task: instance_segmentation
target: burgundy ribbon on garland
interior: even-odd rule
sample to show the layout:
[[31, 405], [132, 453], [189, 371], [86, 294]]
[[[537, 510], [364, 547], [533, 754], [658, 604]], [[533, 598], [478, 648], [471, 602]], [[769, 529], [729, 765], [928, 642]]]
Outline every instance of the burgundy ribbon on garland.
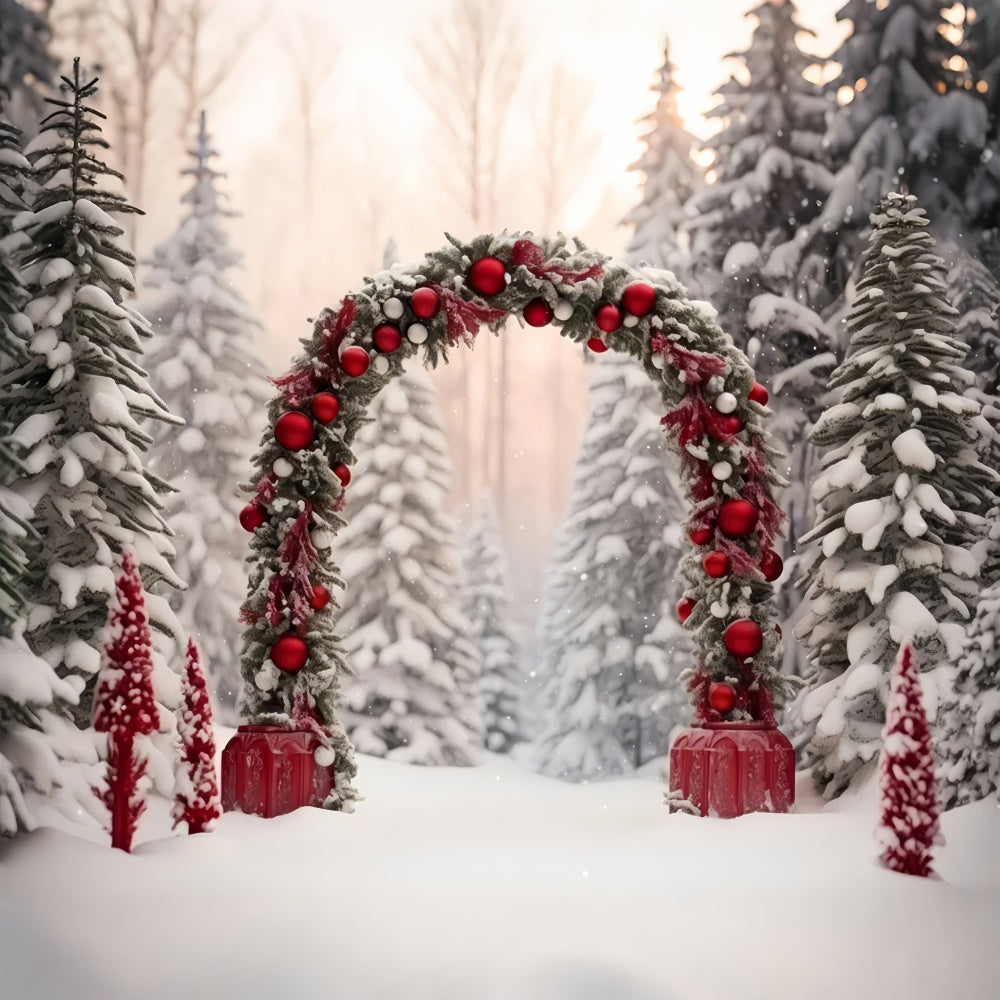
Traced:
[[481, 326], [499, 321], [506, 316], [506, 311], [483, 306], [464, 299], [453, 291], [436, 284], [430, 285], [439, 295], [446, 314], [448, 338], [452, 341], [462, 340], [471, 347]]
[[556, 279], [563, 284], [571, 286], [584, 281], [600, 277], [604, 272], [603, 266], [599, 263], [591, 265], [583, 271], [573, 271], [557, 263], [546, 263], [542, 248], [526, 238], [514, 242], [511, 253], [511, 263], [515, 266], [523, 266], [537, 278], [551, 280]]
[[691, 350], [660, 334], [651, 337], [650, 345], [654, 353], [665, 355], [674, 369], [679, 373], [681, 382], [688, 386], [698, 385], [717, 375], [724, 375], [726, 368], [725, 359], [716, 354]]

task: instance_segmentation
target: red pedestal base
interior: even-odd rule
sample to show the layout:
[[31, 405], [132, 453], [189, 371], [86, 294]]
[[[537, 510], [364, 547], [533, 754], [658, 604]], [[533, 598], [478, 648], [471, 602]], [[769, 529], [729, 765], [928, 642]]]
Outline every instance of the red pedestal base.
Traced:
[[753, 812], [786, 812], [794, 802], [795, 754], [789, 740], [777, 728], [751, 723], [707, 723], [702, 726], [684, 730], [673, 743], [670, 754], [670, 797], [686, 800], [702, 815], [730, 818]]
[[223, 811], [237, 811], [269, 818], [287, 813], [303, 806], [320, 806], [334, 787], [333, 766], [321, 766], [315, 762], [314, 751], [321, 745], [315, 734], [307, 732], [292, 732], [273, 726], [241, 726], [223, 750], [221, 764], [221, 795]]

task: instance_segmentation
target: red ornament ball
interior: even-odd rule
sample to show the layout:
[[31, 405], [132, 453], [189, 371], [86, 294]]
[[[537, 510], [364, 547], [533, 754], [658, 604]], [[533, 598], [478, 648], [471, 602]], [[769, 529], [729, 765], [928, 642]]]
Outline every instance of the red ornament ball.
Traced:
[[743, 537], [751, 533], [756, 527], [758, 520], [758, 510], [748, 501], [742, 498], [726, 500], [720, 505], [718, 519], [719, 527], [725, 535], [732, 538]]
[[703, 545], [709, 542], [712, 538], [714, 534], [712, 528], [702, 527], [692, 529], [689, 533], [689, 538], [694, 545]]
[[394, 325], [390, 324], [381, 324], [373, 331], [373, 341], [377, 349], [385, 353], [390, 353], [398, 349], [402, 341], [402, 335], [400, 329]]
[[767, 405], [769, 397], [768, 389], [759, 382], [755, 382], [748, 394], [748, 398], [762, 406]]
[[424, 286], [415, 290], [411, 295], [410, 304], [413, 314], [422, 319], [428, 319], [436, 315], [440, 308], [440, 296], [436, 290], [428, 286]]
[[783, 570], [783, 562], [780, 556], [772, 550], [766, 548], [762, 554], [759, 562], [759, 566], [765, 579], [769, 582], [773, 582], [779, 578]]
[[310, 607], [316, 610], [321, 610], [326, 607], [330, 600], [330, 594], [327, 588], [321, 585], [314, 585], [309, 600]]
[[604, 342], [604, 341], [597, 337], [592, 337], [587, 341], [587, 345], [590, 350], [596, 353], [603, 353], [608, 350], [608, 346]]
[[526, 323], [533, 327], [541, 327], [546, 325], [551, 322], [554, 312], [551, 306], [542, 298], [536, 298], [527, 304], [523, 310], [523, 316]]
[[610, 303], [605, 303], [596, 310], [595, 317], [595, 322], [598, 328], [605, 332], [612, 332], [616, 330], [621, 326], [622, 320], [621, 310], [617, 306]]
[[266, 515], [262, 507], [254, 502], [244, 507], [239, 514], [239, 521], [242, 527], [248, 532], [253, 532], [259, 527], [265, 523], [267, 519]]
[[360, 346], [354, 345], [345, 348], [340, 356], [340, 366], [344, 373], [351, 377], [360, 377], [367, 371], [370, 363], [368, 352]]
[[695, 607], [697, 602], [693, 599], [689, 597], [683, 597], [676, 603], [676, 611], [678, 619], [682, 624], [689, 618]]
[[654, 287], [644, 282], [635, 282], [626, 287], [622, 296], [622, 304], [627, 312], [641, 318], [651, 312], [655, 304], [656, 292]]
[[286, 634], [278, 639], [272, 646], [270, 652], [270, 657], [275, 666], [284, 671], [291, 672], [296, 672], [304, 666], [308, 658], [308, 647], [304, 640], [294, 634]]
[[704, 556], [702, 563], [704, 571], [709, 577], [716, 578], [720, 578], [726, 576], [730, 570], [730, 557], [723, 552], [713, 551]]
[[763, 632], [759, 625], [750, 619], [739, 619], [728, 625], [723, 634], [723, 642], [726, 648], [731, 654], [740, 659], [751, 657], [759, 653], [763, 645]]
[[312, 414], [317, 421], [325, 425], [336, 419], [339, 414], [341, 406], [339, 399], [334, 394], [323, 392], [313, 397], [311, 404]]
[[721, 714], [726, 714], [734, 708], [736, 703], [736, 692], [730, 684], [723, 682], [714, 682], [709, 686], [708, 697], [708, 703], [711, 708]]
[[346, 464], [340, 463], [335, 466], [333, 470], [334, 473], [341, 482], [342, 487], [346, 487], [351, 480], [351, 472], [349, 468]]
[[498, 294], [506, 288], [506, 268], [503, 262], [495, 257], [484, 257], [474, 262], [468, 270], [468, 281], [473, 290], [484, 296], [493, 296]]
[[742, 419], [735, 414], [721, 414], [715, 417], [711, 425], [717, 436], [726, 438], [734, 436], [742, 430], [744, 425]]
[[313, 421], [307, 414], [297, 411], [290, 411], [285, 413], [276, 421], [274, 429], [274, 437], [278, 444], [290, 451], [296, 451], [306, 448], [313, 442], [315, 435]]

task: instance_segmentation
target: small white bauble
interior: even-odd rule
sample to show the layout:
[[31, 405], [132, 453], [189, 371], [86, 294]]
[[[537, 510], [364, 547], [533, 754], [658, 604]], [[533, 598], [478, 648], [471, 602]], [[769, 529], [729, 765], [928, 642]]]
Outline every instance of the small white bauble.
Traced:
[[272, 465], [272, 470], [275, 476], [282, 478], [290, 477], [294, 471], [294, 465], [287, 459], [283, 457], [279, 457]]
[[712, 466], [712, 474], [715, 479], [720, 480], [726, 480], [732, 475], [733, 469], [729, 462], [724, 460], [716, 463]]
[[716, 397], [714, 405], [717, 411], [723, 414], [733, 413], [737, 409], [738, 401], [735, 395], [729, 392], [722, 392]]
[[390, 369], [390, 364], [389, 359], [384, 355], [380, 354], [375, 356], [372, 362], [372, 367], [376, 374], [383, 375], [387, 374]]
[[257, 687], [261, 690], [266, 692], [274, 689], [277, 685], [278, 673], [276, 667], [268, 660], [254, 676], [254, 680]]
[[665, 368], [666, 362], [662, 354], [653, 352], [651, 355], [651, 365], [658, 370], [662, 370]]
[[639, 317], [627, 312], [623, 320], [623, 326], [627, 328], [634, 327], [639, 324], [640, 318]]
[[418, 344], [424, 343], [428, 337], [428, 330], [423, 324], [417, 323], [413, 323], [407, 329], [406, 334], [411, 343]]
[[574, 311], [574, 307], [573, 303], [565, 299], [560, 299], [556, 304], [553, 311], [554, 317], [561, 321], [568, 321], [572, 316]]
[[382, 304], [382, 311], [385, 316], [392, 320], [398, 320], [404, 315], [404, 306], [402, 301], [396, 297], [391, 297]]
[[334, 764], [336, 757], [332, 748], [325, 746], [318, 746], [313, 753], [315, 763], [321, 767], [328, 767]]
[[311, 532], [311, 540], [315, 549], [325, 549], [330, 548], [333, 544], [333, 534], [324, 528], [317, 528]]

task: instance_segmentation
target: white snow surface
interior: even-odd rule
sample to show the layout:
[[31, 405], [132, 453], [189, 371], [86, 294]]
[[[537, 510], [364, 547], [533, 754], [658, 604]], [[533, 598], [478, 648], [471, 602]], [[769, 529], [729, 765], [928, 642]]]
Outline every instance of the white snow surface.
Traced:
[[60, 997], [82, 1000], [174, 1000], [178, 997], [238, 997], [242, 1000], [333, 996], [358, 1000], [765, 1000], [885, 1000], [980, 1000], [995, 993], [995, 929], [1000, 921], [1000, 811], [993, 800], [963, 807], [942, 817], [946, 844], [934, 852], [939, 879], [920, 879], [887, 871], [877, 863], [874, 835], [878, 812], [875, 782], [824, 807], [801, 775], [795, 813], [720, 820], [668, 813], [655, 767], [641, 778], [573, 786], [525, 772], [508, 758], [487, 755], [479, 768], [425, 768], [361, 757], [360, 785], [366, 799], [351, 816], [307, 808], [273, 820], [226, 813], [215, 832], [191, 837], [169, 834], [169, 803], [157, 799], [140, 824], [137, 848], [132, 856], [50, 827], [0, 845], [0, 957], [5, 995], [23, 1000]]

